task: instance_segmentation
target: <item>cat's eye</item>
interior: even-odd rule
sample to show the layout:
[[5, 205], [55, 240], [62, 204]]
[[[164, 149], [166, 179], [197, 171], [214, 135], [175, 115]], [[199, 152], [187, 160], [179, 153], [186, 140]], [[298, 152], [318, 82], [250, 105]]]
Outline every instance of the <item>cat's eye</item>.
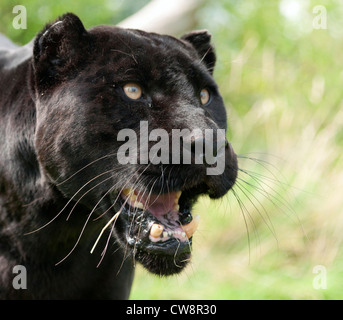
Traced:
[[204, 88], [204, 89], [201, 90], [200, 95], [200, 100], [202, 105], [206, 105], [210, 100], [210, 94], [208, 90]]
[[131, 99], [136, 100], [140, 99], [142, 96], [142, 90], [141, 86], [135, 83], [128, 83], [123, 86], [124, 93], [127, 94], [125, 95]]

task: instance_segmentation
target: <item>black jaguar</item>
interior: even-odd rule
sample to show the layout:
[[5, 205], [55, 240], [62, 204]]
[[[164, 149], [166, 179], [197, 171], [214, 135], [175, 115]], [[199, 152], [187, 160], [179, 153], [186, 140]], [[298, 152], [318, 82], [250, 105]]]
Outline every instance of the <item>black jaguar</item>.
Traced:
[[[1, 35], [0, 44], [0, 299], [123, 299], [129, 296], [136, 261], [140, 263], [148, 270], [159, 275], [171, 275], [183, 270], [191, 256], [192, 237], [197, 228], [199, 217], [192, 215], [192, 206], [201, 194], [219, 199], [233, 187], [237, 174], [237, 158], [229, 142], [215, 134], [212, 140], [201, 134], [208, 130], [227, 129], [225, 106], [212, 75], [216, 58], [208, 31], [194, 31], [180, 38], [109, 26], [98, 26], [87, 31], [77, 16], [66, 14], [47, 26], [25, 47], [17, 47]], [[225, 164], [221, 173], [209, 175], [207, 169], [216, 166], [202, 156], [202, 163], [196, 162], [196, 145], [211, 145], [216, 159], [221, 154]], [[129, 148], [123, 153], [121, 148], [130, 137], [118, 138], [126, 129], [136, 134], [137, 152], [130, 154]], [[24, 266], [27, 274], [25, 289], [14, 286], [14, 266]], [[173, 162], [175, 153], [183, 150], [187, 140], [190, 146], [191, 163]], [[172, 134], [176, 129], [199, 133], [181, 136], [179, 149], [171, 148]], [[157, 157], [161, 155], [168, 147], [169, 163], [157, 163], [150, 158], [150, 151]], [[167, 133], [167, 144], [157, 146], [163, 138], [151, 134], [158, 129]], [[148, 132], [141, 132], [142, 121], [148, 124]], [[149, 156], [139, 151], [145, 142]]]

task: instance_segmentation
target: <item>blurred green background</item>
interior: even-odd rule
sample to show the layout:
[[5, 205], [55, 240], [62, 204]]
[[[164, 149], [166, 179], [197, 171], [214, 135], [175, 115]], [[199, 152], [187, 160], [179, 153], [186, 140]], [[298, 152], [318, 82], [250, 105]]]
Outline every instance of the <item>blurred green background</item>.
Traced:
[[[150, 275], [138, 265], [131, 296], [132, 299], [343, 299], [343, 158], [343, 6], [341, 1], [284, 0], [280, 1], [221, 0], [205, 1], [194, 12], [194, 29], [210, 29], [218, 58], [215, 76], [227, 106], [229, 126], [229, 138], [238, 154], [241, 171], [235, 190], [217, 202], [202, 197], [194, 211], [201, 215], [200, 228], [194, 236], [193, 257], [191, 265], [180, 275], [167, 278], [160, 278]], [[48, 22], [67, 11], [77, 13], [87, 27], [99, 24], [115, 24], [138, 10], [149, 1], [118, 0], [53, 1], [31, 0], [23, 3], [7, 0], [2, 0], [0, 6], [0, 31], [18, 43], [26, 43]], [[17, 4], [25, 4], [28, 16], [27, 30], [15, 30], [12, 25], [13, 18], [12, 7]]]

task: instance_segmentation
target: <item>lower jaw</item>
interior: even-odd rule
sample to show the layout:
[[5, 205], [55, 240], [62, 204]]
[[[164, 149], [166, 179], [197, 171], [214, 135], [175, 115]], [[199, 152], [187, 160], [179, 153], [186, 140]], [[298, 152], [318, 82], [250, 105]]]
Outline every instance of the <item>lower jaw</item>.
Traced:
[[122, 247], [129, 256], [131, 255], [133, 261], [140, 264], [148, 271], [159, 276], [168, 276], [180, 273], [187, 265], [191, 261], [192, 239], [190, 239], [186, 242], [182, 243], [174, 239], [169, 240], [164, 243], [160, 243], [156, 244], [138, 240], [131, 237], [124, 233], [120, 238], [121, 238]]

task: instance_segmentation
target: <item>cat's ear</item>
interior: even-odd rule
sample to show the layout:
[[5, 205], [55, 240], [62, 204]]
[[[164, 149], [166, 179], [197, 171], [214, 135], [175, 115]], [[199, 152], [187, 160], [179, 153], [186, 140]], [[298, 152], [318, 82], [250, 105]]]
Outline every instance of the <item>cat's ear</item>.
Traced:
[[49, 83], [54, 82], [65, 75], [67, 71], [70, 71], [83, 57], [85, 51], [85, 47], [89, 44], [89, 35], [79, 18], [75, 14], [67, 13], [50, 24], [49, 24], [39, 33], [35, 39], [33, 51], [34, 58], [33, 56], [34, 69], [40, 83]]
[[181, 39], [191, 43], [198, 53], [199, 57], [205, 64], [207, 68], [212, 75], [216, 61], [216, 57], [214, 48], [211, 42], [211, 34], [206, 30], [199, 30], [197, 31], [193, 31], [182, 36]]

